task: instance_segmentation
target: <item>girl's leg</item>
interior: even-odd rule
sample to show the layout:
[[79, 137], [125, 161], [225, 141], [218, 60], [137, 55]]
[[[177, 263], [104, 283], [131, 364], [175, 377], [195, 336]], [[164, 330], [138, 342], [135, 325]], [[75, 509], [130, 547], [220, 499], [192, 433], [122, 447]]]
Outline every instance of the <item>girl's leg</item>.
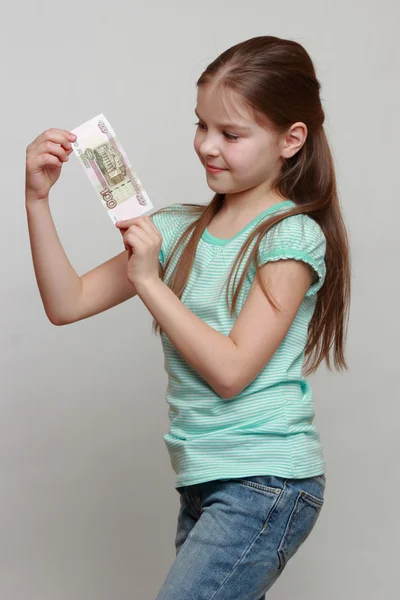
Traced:
[[219, 480], [185, 488], [192, 494], [184, 498], [180, 533], [177, 537], [177, 555], [156, 600], [260, 600], [280, 575], [289, 560], [308, 536], [317, 521], [323, 502], [325, 479], [321, 476], [299, 480], [278, 478], [273, 476], [256, 476], [240, 479]]
[[199, 518], [198, 512], [195, 506], [193, 506], [191, 498], [194, 490], [190, 489], [198, 486], [191, 486], [189, 487], [182, 487], [178, 489], [180, 496], [180, 507], [177, 524], [175, 543], [176, 554], [177, 556], [182, 546], [185, 542], [194, 526], [195, 526]]
[[[196, 506], [196, 493], [198, 494], [199, 490], [199, 486], [191, 486], [187, 488], [183, 487], [178, 489], [180, 496], [180, 508], [178, 518], [175, 542], [176, 554], [177, 555], [188, 537], [191, 531], [199, 519], [198, 510]], [[265, 600], [265, 595], [264, 594], [257, 600]]]

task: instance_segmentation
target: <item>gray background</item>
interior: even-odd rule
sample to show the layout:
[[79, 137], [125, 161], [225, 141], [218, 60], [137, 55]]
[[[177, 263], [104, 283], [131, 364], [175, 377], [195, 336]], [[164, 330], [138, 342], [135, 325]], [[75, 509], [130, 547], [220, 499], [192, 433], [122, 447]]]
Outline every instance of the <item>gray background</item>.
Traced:
[[[327, 465], [326, 503], [315, 530], [267, 596], [272, 600], [370, 600], [398, 598], [398, 423], [399, 419], [398, 348], [399, 327], [398, 242], [398, 124], [395, 103], [399, 96], [398, 3], [387, 1], [287, 2], [206, 0], [171, 2], [11, 2], [1, 9], [2, 97], [2, 140], [1, 149], [3, 216], [0, 222], [1, 268], [0, 543], [0, 596], [2, 600], [154, 600], [174, 559], [174, 539], [179, 500], [163, 436], [169, 425], [164, 395], [167, 382], [160, 339], [151, 334], [151, 316], [138, 297], [94, 318], [65, 327], [54, 327], [46, 318], [35, 281], [29, 246], [24, 201], [25, 146], [48, 127], [72, 129], [103, 111], [113, 126], [156, 208], [176, 202], [208, 202], [213, 196], [192, 145], [194, 133], [195, 81], [207, 64], [226, 48], [251, 36], [271, 34], [301, 42], [313, 58], [320, 79], [327, 131], [335, 159], [341, 201], [352, 244], [353, 294], [347, 353], [350, 370], [343, 374], [329, 373], [324, 366], [312, 377], [316, 406], [316, 421], [321, 433]], [[53, 214], [62, 244], [79, 275], [123, 250], [122, 239], [99, 202], [75, 156], [64, 166], [61, 178], [50, 195]]]

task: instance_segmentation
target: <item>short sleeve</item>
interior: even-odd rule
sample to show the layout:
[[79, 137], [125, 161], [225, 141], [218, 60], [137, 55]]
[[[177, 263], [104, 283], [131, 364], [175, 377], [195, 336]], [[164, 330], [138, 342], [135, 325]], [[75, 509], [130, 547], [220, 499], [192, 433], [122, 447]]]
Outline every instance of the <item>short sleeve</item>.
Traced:
[[288, 217], [275, 225], [268, 231], [260, 242], [259, 251], [259, 260], [260, 266], [268, 262], [284, 259], [295, 259], [309, 264], [314, 269], [314, 279], [307, 292], [306, 297], [316, 294], [322, 286], [325, 280], [326, 274], [325, 256], [326, 250], [326, 238], [321, 228], [316, 221], [307, 215], [300, 214]]

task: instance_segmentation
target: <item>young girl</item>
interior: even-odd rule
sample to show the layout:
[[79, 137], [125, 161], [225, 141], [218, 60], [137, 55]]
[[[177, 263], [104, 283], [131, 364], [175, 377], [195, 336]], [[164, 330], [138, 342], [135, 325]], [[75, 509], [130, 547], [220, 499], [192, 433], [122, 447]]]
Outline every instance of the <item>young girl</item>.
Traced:
[[26, 206], [34, 267], [44, 307], [50, 321], [58, 326], [90, 317], [138, 295], [154, 317], [154, 330], [161, 335], [169, 381], [166, 395], [171, 426], [164, 438], [177, 479], [180, 507], [175, 543], [176, 558], [156, 600], [261, 600], [314, 527], [324, 502], [325, 466], [318, 431], [314, 425], [313, 389], [303, 374], [304, 360], [308, 362], [306, 374], [313, 372], [324, 359], [331, 370], [330, 352], [333, 348], [335, 368], [345, 370], [344, 345], [350, 294], [350, 267], [348, 241], [338, 201], [333, 161], [323, 126], [324, 114], [319, 94], [320, 86], [310, 57], [300, 43], [264, 35], [236, 44], [212, 62], [198, 80], [197, 129], [193, 146], [206, 171], [207, 183], [216, 194], [208, 205], [173, 204], [152, 214], [118, 223], [127, 250], [80, 277], [71, 266], [58, 239], [49, 208], [49, 192], [69, 156], [74, 136], [61, 129], [49, 129], [28, 146], [26, 165]]

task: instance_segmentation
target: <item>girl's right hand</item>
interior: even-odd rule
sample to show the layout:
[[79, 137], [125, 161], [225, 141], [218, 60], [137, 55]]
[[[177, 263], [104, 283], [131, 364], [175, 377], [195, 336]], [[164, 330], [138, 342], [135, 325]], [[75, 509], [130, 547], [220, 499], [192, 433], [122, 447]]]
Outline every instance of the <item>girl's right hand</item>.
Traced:
[[36, 138], [32, 143], [27, 146], [26, 153], [26, 196], [30, 198], [34, 198], [39, 200], [47, 198], [51, 188], [57, 181], [61, 173], [62, 164], [67, 161], [72, 150], [71, 142], [76, 141], [76, 136], [70, 132], [65, 130], [52, 128], [47, 130]]

